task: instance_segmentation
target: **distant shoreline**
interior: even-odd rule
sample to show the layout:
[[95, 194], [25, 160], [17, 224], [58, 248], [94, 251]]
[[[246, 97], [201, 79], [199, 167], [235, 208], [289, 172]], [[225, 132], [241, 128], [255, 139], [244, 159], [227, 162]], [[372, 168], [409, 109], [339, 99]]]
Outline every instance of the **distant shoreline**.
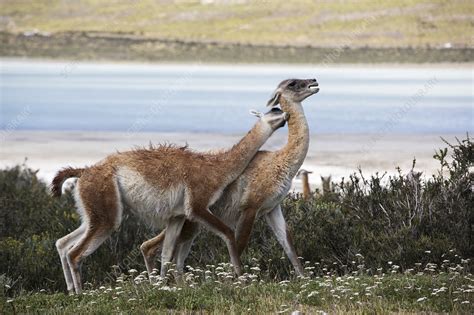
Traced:
[[405, 64], [472, 63], [474, 59], [473, 48], [391, 47], [384, 48], [368, 47], [351, 48], [347, 47], [280, 46], [224, 43], [212, 42], [197, 42], [149, 38], [120, 33], [84, 32], [62, 32], [51, 34], [15, 34], [3, 31], [0, 34], [0, 57], [29, 58], [62, 59], [78, 61], [128, 61], [151, 62], [195, 62], [218, 63], [276, 63], [299, 64], [358, 64], [363, 63], [384, 64], [401, 63]]

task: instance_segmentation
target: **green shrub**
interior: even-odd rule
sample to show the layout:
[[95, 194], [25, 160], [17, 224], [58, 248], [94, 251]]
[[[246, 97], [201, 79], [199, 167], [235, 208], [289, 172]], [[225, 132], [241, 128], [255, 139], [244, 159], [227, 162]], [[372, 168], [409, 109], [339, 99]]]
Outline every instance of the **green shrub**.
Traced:
[[[434, 157], [441, 163], [440, 172], [427, 179], [412, 170], [406, 175], [400, 169], [396, 177], [376, 174], [367, 179], [360, 170], [338, 183], [329, 197], [316, 195], [306, 202], [297, 195], [290, 194], [283, 202], [283, 209], [298, 252], [306, 260], [319, 263], [320, 269], [313, 271], [320, 274], [328, 271], [343, 272], [347, 269], [365, 268], [373, 271], [380, 267], [389, 268], [388, 261], [405, 268], [412, 268], [415, 264], [428, 262], [440, 264], [447, 258], [459, 261], [461, 257], [473, 257], [473, 244], [474, 204], [472, 186], [474, 176], [468, 169], [473, 166], [474, 154], [472, 138], [468, 137], [454, 145], [449, 145], [452, 159], [447, 159], [448, 149], [439, 150]], [[64, 290], [65, 286], [59, 259], [55, 247], [55, 241], [80, 225], [71, 193], [67, 192], [61, 199], [51, 198], [46, 184], [38, 179], [35, 171], [23, 166], [0, 170], [0, 279], [14, 290], [30, 289]], [[140, 270], [145, 270], [139, 247], [141, 242], [154, 235], [154, 231], [132, 217], [125, 216], [120, 230], [95, 253], [88, 258], [84, 270], [84, 279], [94, 284], [102, 283], [115, 278], [115, 273], [132, 268]], [[243, 260], [244, 264], [258, 265], [272, 278], [287, 278], [292, 272], [292, 268], [264, 220], [258, 220]], [[187, 264], [201, 266], [229, 260], [223, 241], [211, 233], [204, 231], [196, 241]], [[472, 271], [472, 260], [467, 267]]]

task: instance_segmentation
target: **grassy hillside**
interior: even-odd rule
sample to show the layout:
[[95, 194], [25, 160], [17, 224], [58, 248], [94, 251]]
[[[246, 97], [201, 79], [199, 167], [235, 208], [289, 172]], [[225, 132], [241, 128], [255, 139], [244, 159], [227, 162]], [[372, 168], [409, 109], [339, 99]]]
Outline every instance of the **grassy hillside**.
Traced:
[[0, 56], [11, 57], [33, 57], [67, 59], [76, 61], [81, 60], [96, 60], [178, 62], [277, 63], [294, 63], [317, 64], [321, 65], [339, 63], [428, 63], [451, 62], [474, 62], [473, 48], [434, 49], [422, 48], [398, 48], [394, 47], [380, 48], [372, 48], [364, 47], [349, 49], [343, 48], [315, 47], [294, 47], [290, 46], [280, 47], [257, 45], [187, 42], [176, 40], [162, 40], [150, 38], [140, 38], [123, 34], [119, 35], [90, 32], [63, 32], [50, 36], [29, 36], [0, 32]]
[[352, 1], [272, 0], [204, 0], [199, 1], [183, 0], [109, 0], [47, 1], [43, 0], [29, 1], [1, 0], [0, 30], [16, 33], [37, 29], [44, 32], [79, 31], [124, 32], [154, 38], [205, 42], [258, 44], [328, 47], [342, 46], [359, 47], [367, 45], [371, 47], [424, 47], [428, 45], [432, 47], [442, 47], [447, 43], [451, 43], [453, 47], [472, 47], [474, 2], [467, 0], [436, 0], [432, 1], [410, 0], [377, 1], [369, 0]]

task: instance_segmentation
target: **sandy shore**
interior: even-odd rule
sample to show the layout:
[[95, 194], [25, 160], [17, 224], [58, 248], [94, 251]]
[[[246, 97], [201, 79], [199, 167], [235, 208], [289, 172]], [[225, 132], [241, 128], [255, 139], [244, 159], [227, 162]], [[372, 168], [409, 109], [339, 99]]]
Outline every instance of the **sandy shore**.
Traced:
[[[143, 133], [129, 134], [114, 132], [86, 132], [16, 131], [7, 135], [0, 144], [0, 167], [7, 167], [23, 163], [27, 157], [27, 166], [39, 170], [39, 176], [47, 181], [51, 180], [57, 170], [65, 166], [80, 166], [91, 165], [113, 152], [126, 150], [135, 146], [146, 146], [151, 142], [155, 144], [166, 142], [181, 144], [188, 143], [191, 148], [198, 150], [208, 150], [228, 147], [238, 141], [242, 135], [163, 133]], [[379, 171], [394, 174], [398, 165], [406, 172], [411, 168], [413, 157], [417, 159], [417, 170], [428, 176], [438, 170], [438, 162], [432, 158], [435, 149], [445, 146], [439, 135], [379, 135], [374, 139], [373, 135], [316, 135], [311, 136], [310, 148], [303, 167], [314, 172], [310, 180], [316, 186], [320, 184], [320, 175], [325, 176], [331, 175], [336, 180], [349, 175], [360, 166], [366, 175]], [[263, 148], [269, 150], [276, 150], [284, 146], [286, 142], [285, 132], [277, 132]], [[453, 142], [455, 136], [462, 137], [464, 135], [442, 135], [446, 140]], [[299, 180], [295, 180], [295, 189], [299, 190]]]

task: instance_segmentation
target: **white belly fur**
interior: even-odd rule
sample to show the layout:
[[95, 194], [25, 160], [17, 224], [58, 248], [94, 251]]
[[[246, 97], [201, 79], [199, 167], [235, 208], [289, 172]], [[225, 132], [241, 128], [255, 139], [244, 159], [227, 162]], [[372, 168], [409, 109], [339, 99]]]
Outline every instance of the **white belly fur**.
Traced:
[[117, 179], [121, 195], [123, 200], [132, 210], [135, 213], [147, 222], [155, 226], [161, 226], [172, 217], [177, 216], [184, 215], [184, 204], [185, 190], [183, 184], [167, 190], [160, 190], [147, 182], [143, 176], [139, 173], [126, 167], [122, 167], [117, 170]]

